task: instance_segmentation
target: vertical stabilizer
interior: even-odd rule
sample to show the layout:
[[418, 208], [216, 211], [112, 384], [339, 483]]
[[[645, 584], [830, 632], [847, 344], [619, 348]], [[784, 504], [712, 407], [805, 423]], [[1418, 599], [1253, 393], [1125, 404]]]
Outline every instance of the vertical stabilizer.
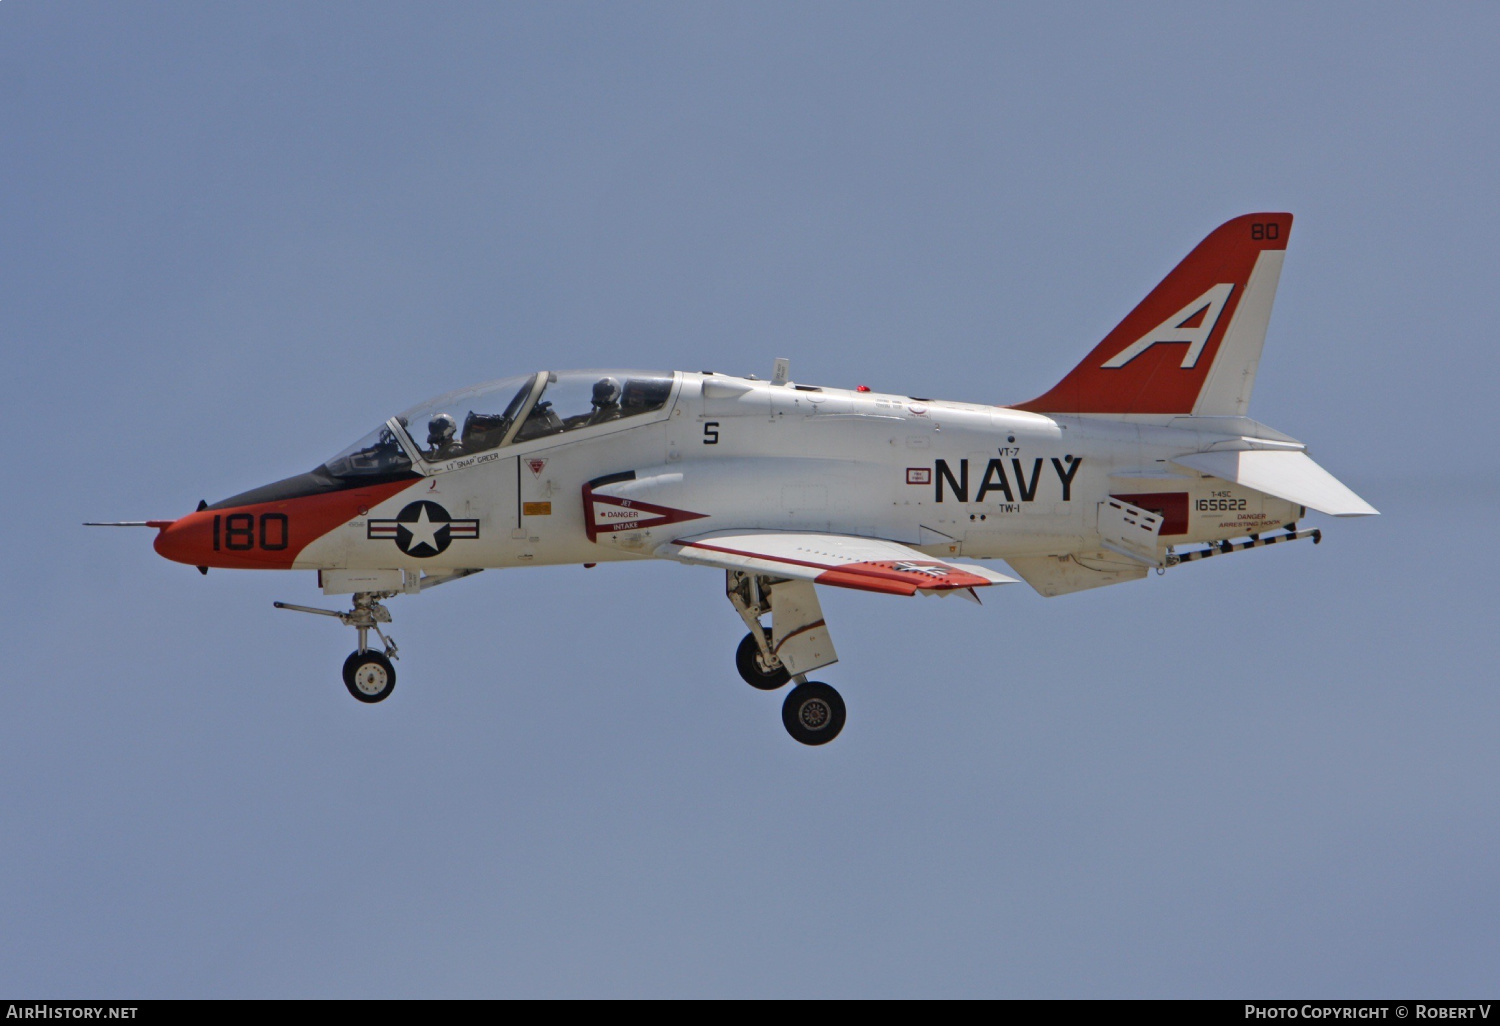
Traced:
[[1256, 213], [1234, 218], [1211, 233], [1060, 383], [1041, 397], [1015, 407], [1038, 413], [1161, 414], [1240, 416], [1246, 415], [1293, 218], [1288, 213]]

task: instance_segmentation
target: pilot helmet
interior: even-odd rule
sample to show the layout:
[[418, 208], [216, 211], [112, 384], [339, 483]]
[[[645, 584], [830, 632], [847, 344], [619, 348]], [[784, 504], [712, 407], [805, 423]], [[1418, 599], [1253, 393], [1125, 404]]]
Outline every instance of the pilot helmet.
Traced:
[[439, 413], [431, 418], [429, 422], [428, 445], [439, 445], [452, 439], [456, 431], [456, 421], [452, 416], [446, 413]]
[[600, 407], [617, 404], [619, 400], [621, 389], [619, 382], [612, 377], [604, 377], [594, 384], [592, 403], [593, 407]]

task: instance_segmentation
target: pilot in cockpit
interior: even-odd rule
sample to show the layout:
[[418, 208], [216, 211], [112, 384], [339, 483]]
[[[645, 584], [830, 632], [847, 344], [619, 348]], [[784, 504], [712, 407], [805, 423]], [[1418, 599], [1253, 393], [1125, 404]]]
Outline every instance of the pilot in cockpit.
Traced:
[[612, 377], [604, 377], [594, 384], [592, 392], [592, 410], [587, 421], [588, 426], [618, 419], [623, 413], [620, 403], [621, 387], [618, 381]]
[[427, 441], [429, 449], [426, 455], [429, 460], [439, 460], [452, 458], [463, 454], [463, 449], [456, 437], [457, 424], [454, 418], [446, 413], [438, 413], [429, 420], [429, 429]]

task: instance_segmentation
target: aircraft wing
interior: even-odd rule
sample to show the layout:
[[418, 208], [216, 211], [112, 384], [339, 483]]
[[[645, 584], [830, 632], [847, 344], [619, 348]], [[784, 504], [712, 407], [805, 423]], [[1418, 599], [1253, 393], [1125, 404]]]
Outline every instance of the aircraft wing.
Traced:
[[1016, 583], [1016, 579], [977, 565], [948, 563], [893, 541], [835, 534], [750, 530], [713, 532], [677, 539], [656, 549], [656, 555], [685, 562], [811, 581], [819, 584], [910, 596], [919, 592], [937, 594], [999, 584]]
[[1379, 512], [1302, 452], [1290, 450], [1230, 450], [1197, 453], [1173, 458], [1173, 462], [1324, 513], [1336, 516], [1374, 515]]

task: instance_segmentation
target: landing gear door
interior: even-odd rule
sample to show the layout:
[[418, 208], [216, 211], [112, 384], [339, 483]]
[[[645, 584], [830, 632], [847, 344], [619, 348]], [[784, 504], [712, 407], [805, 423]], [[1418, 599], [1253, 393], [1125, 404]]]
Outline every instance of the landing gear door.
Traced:
[[773, 626], [772, 647], [775, 654], [794, 676], [808, 673], [838, 660], [827, 629], [813, 583], [804, 579], [776, 583], [771, 589], [771, 599]]

